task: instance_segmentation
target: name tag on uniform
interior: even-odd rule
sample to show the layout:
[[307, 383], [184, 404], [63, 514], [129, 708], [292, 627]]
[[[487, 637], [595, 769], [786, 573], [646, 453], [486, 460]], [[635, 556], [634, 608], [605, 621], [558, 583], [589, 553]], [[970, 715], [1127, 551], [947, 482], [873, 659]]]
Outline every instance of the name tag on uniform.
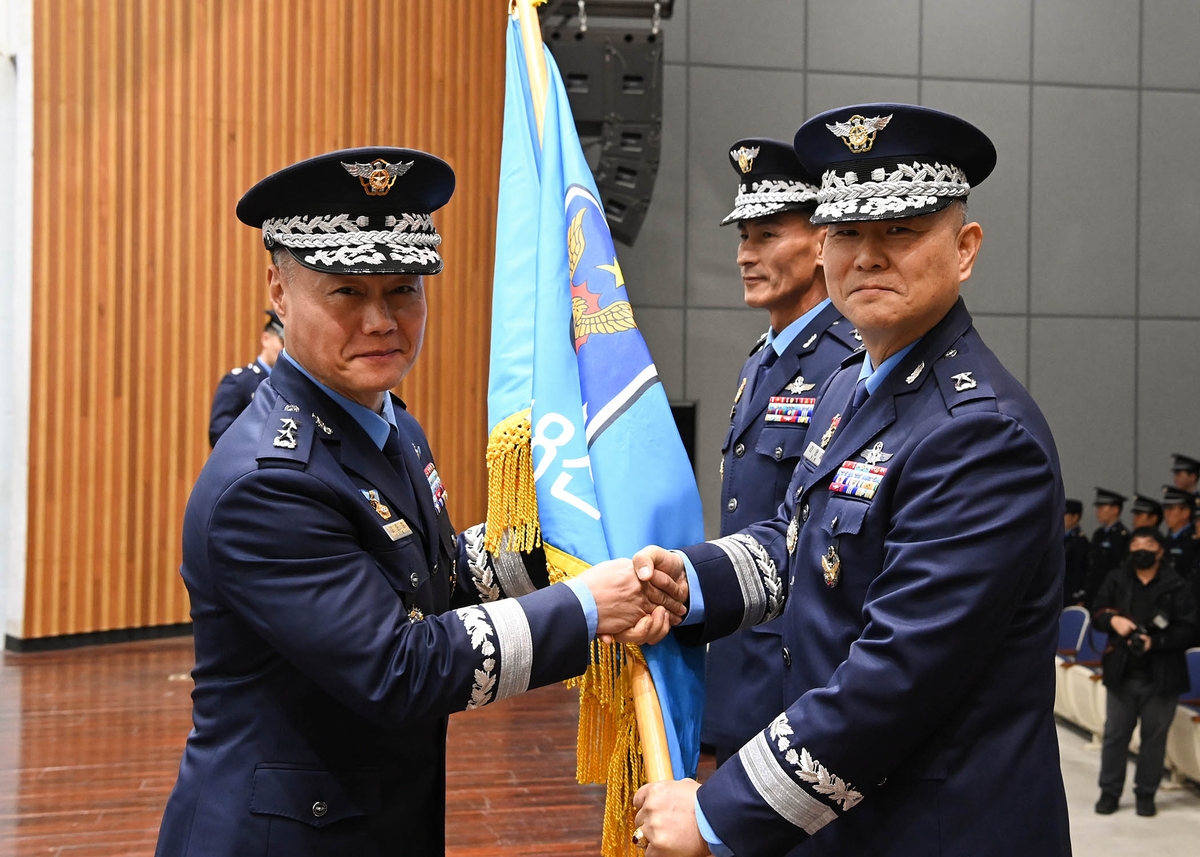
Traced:
[[851, 461], [845, 461], [836, 473], [834, 481], [829, 486], [830, 491], [869, 500], [873, 499], [879, 485], [888, 468]]
[[815, 467], [819, 467], [824, 454], [824, 449], [814, 442], [810, 441], [804, 453], [804, 459], [811, 463]]
[[801, 425], [808, 425], [816, 402], [816, 398], [778, 396], [774, 396], [769, 399], [765, 422], [770, 423], [789, 423]]
[[384, 525], [383, 528], [385, 532], [394, 542], [413, 534], [411, 528], [404, 519], [398, 519], [397, 521]]

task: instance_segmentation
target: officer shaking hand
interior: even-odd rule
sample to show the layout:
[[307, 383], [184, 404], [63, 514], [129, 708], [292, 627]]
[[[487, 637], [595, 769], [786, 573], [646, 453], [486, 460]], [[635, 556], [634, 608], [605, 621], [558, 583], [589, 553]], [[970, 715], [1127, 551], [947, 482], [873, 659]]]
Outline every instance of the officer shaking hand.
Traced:
[[450, 199], [455, 178], [448, 164], [422, 151], [378, 147], [329, 153], [285, 168], [256, 184], [238, 203], [238, 219], [260, 230], [272, 260], [266, 273], [272, 303], [287, 331], [287, 347], [245, 413], [229, 428], [197, 479], [184, 516], [182, 574], [190, 595], [196, 654], [193, 724], [160, 829], [158, 857], [190, 855], [443, 855], [447, 716], [583, 673], [593, 639], [658, 640], [684, 611], [687, 587], [656, 571], [635, 576], [629, 559], [600, 564], [566, 584], [548, 585], [544, 564], [484, 551], [481, 526], [456, 534], [429, 442], [417, 421], [393, 393], [420, 355], [427, 317], [426, 284], [444, 267], [432, 214]]
[[914, 105], [875, 103], [839, 108], [809, 119], [794, 136], [798, 160], [823, 182], [812, 222], [828, 226], [822, 257], [831, 301], [861, 334], [864, 349], [846, 359], [818, 395], [801, 458], [776, 516], [728, 536], [671, 553], [647, 547], [633, 561], [674, 576], [695, 573], [688, 620], [676, 633], [699, 644], [781, 615], [786, 707], [701, 786], [690, 780], [648, 784], [634, 798], [649, 857], [672, 855], [869, 855], [971, 854], [980, 857], [1057, 857], [1071, 854], [1054, 716], [1054, 661], [1064, 573], [1063, 489], [1057, 452], [1046, 422], [1024, 387], [1007, 372], [976, 331], [959, 292], [978, 256], [984, 230], [967, 216], [965, 196], [992, 172], [997, 152], [983, 132], [956, 116]]

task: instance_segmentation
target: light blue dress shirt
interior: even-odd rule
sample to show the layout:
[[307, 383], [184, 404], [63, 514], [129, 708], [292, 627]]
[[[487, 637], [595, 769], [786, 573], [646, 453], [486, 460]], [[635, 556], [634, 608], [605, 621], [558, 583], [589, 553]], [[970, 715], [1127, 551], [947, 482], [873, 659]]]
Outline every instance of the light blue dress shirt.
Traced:
[[771, 346], [775, 351], [777, 356], [782, 356], [793, 341], [815, 317], [831, 303], [830, 299], [826, 298], [782, 330], [777, 335], [772, 328], [768, 330], [766, 344]]

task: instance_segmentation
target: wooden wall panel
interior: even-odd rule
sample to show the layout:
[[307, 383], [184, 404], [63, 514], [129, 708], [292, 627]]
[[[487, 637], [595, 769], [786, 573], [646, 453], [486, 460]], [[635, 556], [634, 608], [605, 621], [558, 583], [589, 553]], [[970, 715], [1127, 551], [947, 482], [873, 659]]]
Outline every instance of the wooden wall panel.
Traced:
[[400, 392], [430, 434], [458, 525], [468, 525], [484, 515], [487, 358], [496, 189], [502, 121], [505, 8], [504, 0], [35, 0], [35, 159], [33, 340], [26, 637], [37, 637], [187, 621], [187, 596], [178, 574], [181, 519], [191, 486], [208, 454], [207, 425], [212, 393], [222, 373], [253, 358], [264, 315], [266, 255], [258, 232], [235, 221], [235, 201], [257, 179], [295, 160], [349, 145], [387, 144], [422, 148], [444, 157], [457, 171], [456, 197], [435, 218], [444, 237], [446, 271], [430, 281], [430, 318], [423, 355]]

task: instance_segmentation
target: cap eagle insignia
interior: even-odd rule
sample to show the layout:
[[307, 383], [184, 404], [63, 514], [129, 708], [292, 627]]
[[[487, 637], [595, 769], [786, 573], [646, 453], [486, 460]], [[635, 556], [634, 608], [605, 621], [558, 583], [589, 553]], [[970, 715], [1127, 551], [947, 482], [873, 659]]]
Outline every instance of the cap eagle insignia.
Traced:
[[[572, 284], [572, 318], [576, 352], [592, 334], [612, 334], [637, 328], [630, 303], [625, 300], [616, 300], [604, 307], [599, 306], [599, 296], [586, 288], [586, 281], [577, 285], [574, 282], [575, 273], [584, 253], [586, 242], [583, 225], [586, 209], [581, 209], [574, 217], [568, 229], [567, 238], [570, 280]], [[613, 272], [617, 279], [617, 287], [623, 286], [624, 282], [618, 268]], [[609, 270], [610, 266], [599, 266]]]
[[757, 157], [760, 151], [760, 147], [749, 148], [744, 146], [730, 152], [732, 157], [736, 158], [740, 171], [744, 174], [748, 173], [752, 168], [754, 159]]
[[391, 164], [381, 159], [377, 159], [369, 163], [352, 163], [340, 162], [344, 169], [351, 175], [359, 178], [363, 188], [369, 196], [384, 196], [391, 190], [397, 178], [403, 175], [412, 167], [414, 162]]
[[866, 118], [856, 114], [847, 121], [825, 126], [834, 134], [840, 138], [854, 154], [869, 152], [873, 145], [877, 132], [887, 126], [893, 115]]

